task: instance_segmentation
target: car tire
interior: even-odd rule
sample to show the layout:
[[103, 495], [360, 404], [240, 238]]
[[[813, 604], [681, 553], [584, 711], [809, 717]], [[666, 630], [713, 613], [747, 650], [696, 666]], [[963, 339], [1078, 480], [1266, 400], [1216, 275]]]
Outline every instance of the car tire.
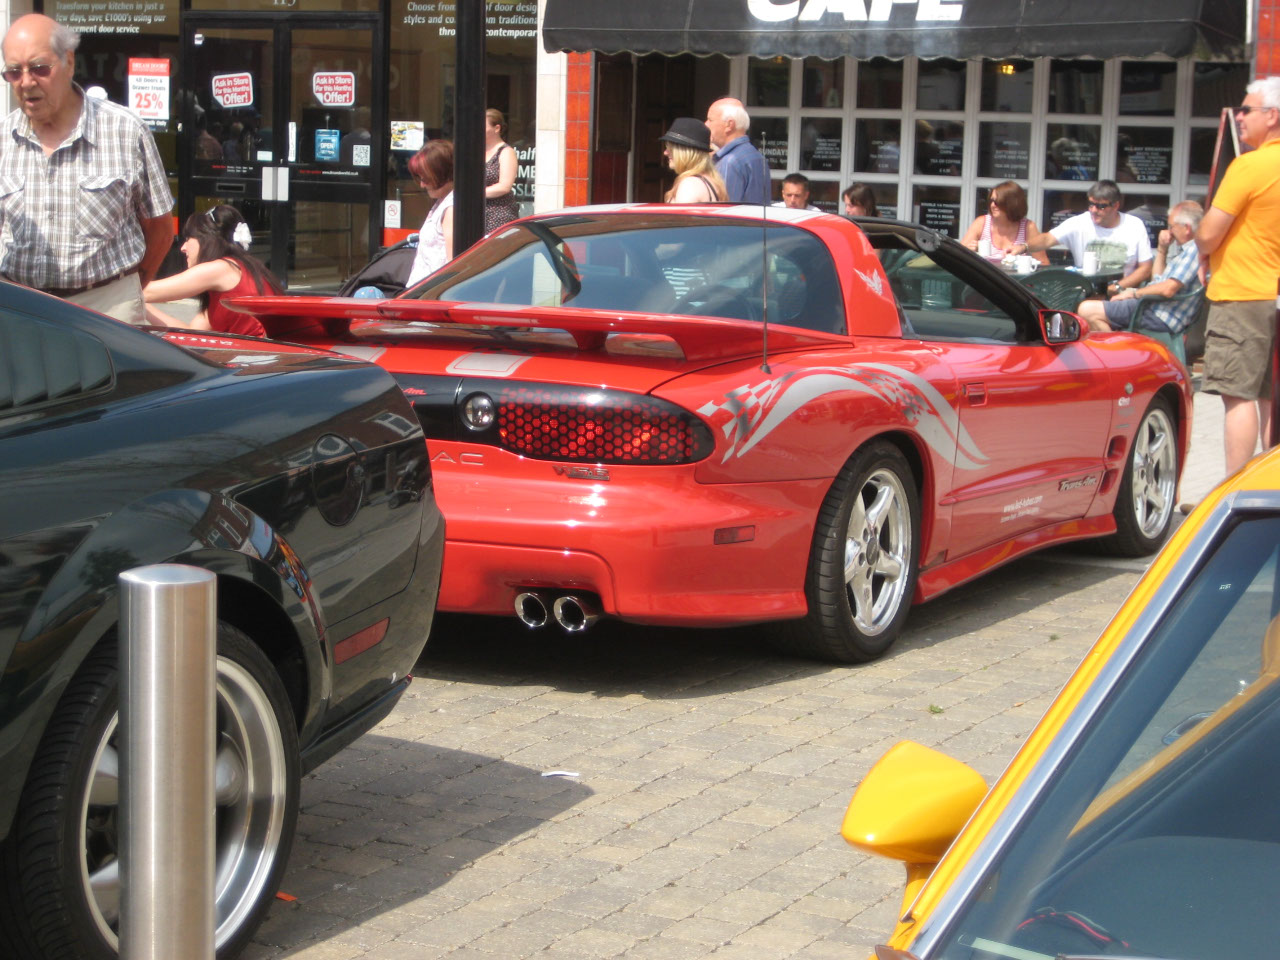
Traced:
[[1169, 402], [1164, 397], [1156, 397], [1148, 407], [1135, 433], [1113, 511], [1117, 532], [1099, 542], [1102, 551], [1113, 555], [1133, 557], [1149, 555], [1158, 549], [1168, 535], [1175, 506], [1178, 476], [1178, 437], [1174, 418]]
[[881, 656], [898, 637], [909, 611], [917, 577], [920, 527], [920, 500], [912, 471], [902, 452], [889, 442], [873, 442], [855, 453], [836, 478], [819, 511], [806, 578], [806, 595], [809, 611], [804, 619], [779, 625], [777, 636], [784, 649], [811, 657], [849, 663], [866, 662]]
[[[22, 794], [12, 830], [0, 853], [0, 921], [10, 942], [4, 956], [34, 960], [110, 960], [117, 956], [118, 894], [118, 789], [115, 776], [118, 682], [117, 643], [99, 644], [70, 682], [43, 737]], [[300, 784], [298, 740], [292, 710], [281, 680], [265, 654], [241, 631], [221, 621], [218, 625], [216, 805], [216, 955], [229, 958], [243, 949], [274, 897], [287, 862], [297, 818]]]

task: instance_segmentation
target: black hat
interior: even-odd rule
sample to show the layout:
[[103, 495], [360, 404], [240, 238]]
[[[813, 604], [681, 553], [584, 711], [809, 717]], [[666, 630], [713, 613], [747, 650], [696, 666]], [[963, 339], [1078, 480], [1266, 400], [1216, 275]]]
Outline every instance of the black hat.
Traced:
[[674, 120], [670, 128], [659, 140], [704, 151], [711, 152], [710, 133], [704, 122], [690, 117], [679, 117]]

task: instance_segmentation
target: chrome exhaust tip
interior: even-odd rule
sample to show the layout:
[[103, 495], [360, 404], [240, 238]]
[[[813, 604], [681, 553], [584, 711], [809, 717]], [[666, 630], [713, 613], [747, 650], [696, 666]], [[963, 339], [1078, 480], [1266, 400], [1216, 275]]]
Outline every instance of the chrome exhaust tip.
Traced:
[[548, 604], [547, 599], [543, 594], [533, 591], [526, 591], [515, 596], [514, 607], [517, 618], [526, 626], [533, 630], [546, 626], [549, 618]]
[[568, 633], [582, 632], [593, 626], [600, 617], [600, 612], [596, 603], [588, 598], [572, 595], [557, 597], [553, 605], [553, 614], [558, 625]]

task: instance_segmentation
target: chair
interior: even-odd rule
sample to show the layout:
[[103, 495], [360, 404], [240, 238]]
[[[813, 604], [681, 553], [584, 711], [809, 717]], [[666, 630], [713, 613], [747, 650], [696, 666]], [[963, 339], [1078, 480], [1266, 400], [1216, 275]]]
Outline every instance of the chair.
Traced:
[[1082, 301], [1094, 295], [1092, 284], [1081, 275], [1065, 268], [1041, 267], [1032, 273], [1023, 275], [1017, 275], [1017, 280], [1030, 290], [1046, 306], [1052, 309], [1075, 312]]
[[1170, 303], [1195, 299], [1199, 299], [1199, 313], [1187, 330], [1192, 329], [1201, 319], [1200, 315], [1207, 314], [1207, 302], [1204, 298], [1204, 289], [1199, 287], [1193, 290], [1182, 292], [1172, 297], [1148, 296], [1141, 297], [1128, 326], [1129, 331], [1142, 334], [1165, 344], [1184, 366], [1188, 366], [1188, 357], [1185, 341], [1185, 333], [1174, 334], [1166, 330], [1160, 331], [1139, 327], [1142, 316], [1153, 303]]

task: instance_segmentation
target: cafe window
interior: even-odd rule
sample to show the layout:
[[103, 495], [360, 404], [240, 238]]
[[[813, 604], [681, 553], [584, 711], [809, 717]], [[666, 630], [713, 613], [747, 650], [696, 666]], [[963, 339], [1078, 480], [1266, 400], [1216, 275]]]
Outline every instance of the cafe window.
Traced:
[[1249, 64], [1239, 63], [1196, 63], [1194, 67], [1194, 75], [1192, 89], [1192, 117], [1219, 119], [1223, 107], [1233, 106], [1239, 103], [1249, 82], [1254, 78]]
[[1029, 174], [1031, 124], [1026, 122], [998, 122], [982, 121], [979, 126], [978, 151], [978, 166], [979, 176], [1003, 179], [1025, 180]]
[[903, 104], [904, 66], [903, 61], [884, 58], [874, 58], [857, 64], [857, 107], [861, 109], [900, 109]]
[[767, 60], [751, 59], [748, 66], [748, 89], [745, 104], [748, 109], [752, 107], [788, 107], [789, 97], [791, 60], [779, 57]]
[[1115, 163], [1115, 180], [1122, 185], [1127, 183], [1150, 184], [1169, 184], [1171, 180], [1174, 130], [1170, 127], [1130, 126], [1118, 127]]
[[1218, 133], [1216, 127], [1193, 127], [1190, 132], [1188, 168], [1188, 184], [1208, 185]]
[[1122, 184], [1123, 196], [1123, 204], [1125, 212], [1140, 219], [1146, 228], [1154, 250], [1159, 232], [1166, 227], [1170, 200], [1167, 194], [1148, 194], [1138, 193], [1128, 189]]
[[854, 171], [860, 173], [898, 174], [900, 167], [901, 145], [901, 121], [897, 119], [870, 119], [859, 119], [856, 124], [855, 141]]
[[1051, 60], [1050, 65], [1048, 108], [1049, 113], [1078, 114], [1098, 114], [1102, 112], [1105, 66], [1102, 62], [1071, 60]]
[[964, 110], [967, 67], [966, 62], [946, 59], [921, 60], [918, 65], [917, 96], [917, 109], [932, 111], [959, 111]]
[[915, 139], [915, 169], [918, 174], [940, 176], [960, 176], [964, 143], [964, 122], [959, 120], [922, 118], [916, 120]]
[[1172, 62], [1129, 61], [1121, 63], [1120, 80], [1119, 113], [1123, 116], [1173, 116], [1175, 112], [1177, 64]]
[[1046, 148], [1044, 174], [1046, 179], [1085, 181], [1094, 181], [1098, 179], [1101, 126], [1092, 124], [1073, 124], [1049, 123], [1046, 127]]
[[839, 173], [842, 167], [842, 157], [841, 142], [843, 121], [839, 118], [822, 118], [808, 117], [801, 120], [800, 167], [807, 171], [819, 171]]
[[1043, 195], [1040, 225], [1043, 230], [1050, 232], [1069, 218], [1078, 214], [1087, 212], [1088, 197], [1084, 191], [1045, 190]]
[[785, 173], [788, 166], [789, 145], [788, 128], [788, 118], [764, 116], [752, 117], [749, 135], [753, 144], [766, 158], [772, 171], [776, 172], [781, 170]]
[[844, 60], [829, 61], [816, 58], [809, 58], [804, 61], [801, 104], [802, 108], [840, 108], [843, 104], [844, 82]]
[[961, 193], [960, 187], [919, 185], [913, 188], [912, 197], [912, 219], [942, 233], [955, 237], [959, 236], [960, 223]]
[[1027, 60], [982, 61], [981, 68], [982, 72], [980, 110], [987, 112], [1002, 112], [1025, 113], [1031, 112], [1033, 103], [1034, 62]]

